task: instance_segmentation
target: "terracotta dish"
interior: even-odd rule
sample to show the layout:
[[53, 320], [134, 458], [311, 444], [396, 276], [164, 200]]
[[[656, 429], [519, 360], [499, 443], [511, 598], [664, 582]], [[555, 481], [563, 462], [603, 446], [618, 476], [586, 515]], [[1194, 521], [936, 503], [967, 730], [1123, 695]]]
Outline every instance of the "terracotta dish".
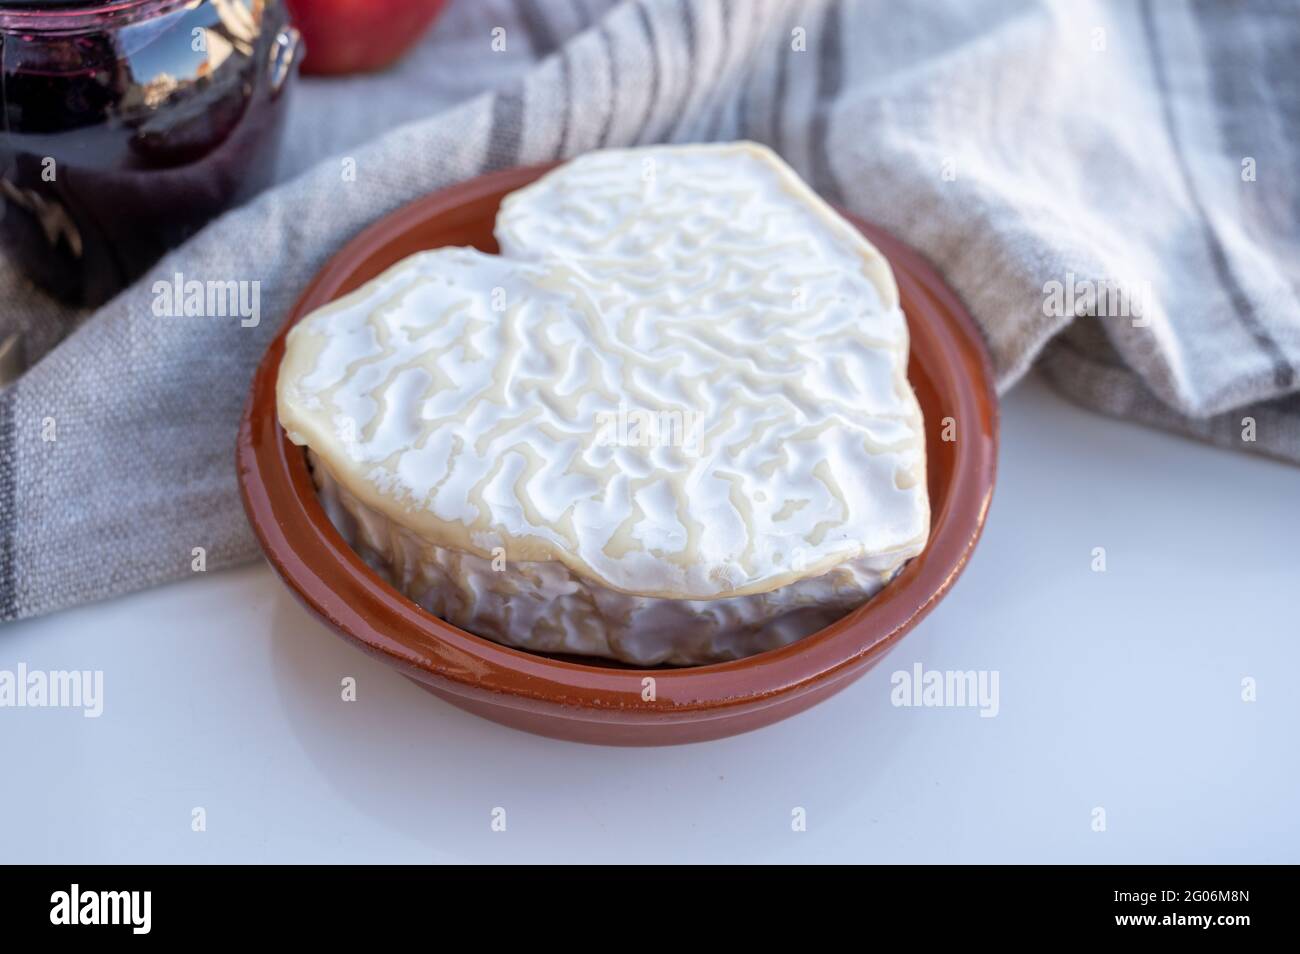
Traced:
[[[384, 583], [341, 538], [319, 505], [303, 449], [289, 442], [276, 419], [276, 380], [287, 330], [307, 313], [357, 288], [414, 251], [449, 245], [468, 245], [494, 254], [493, 224], [500, 199], [551, 169], [550, 165], [500, 171], [423, 198], [379, 220], [344, 246], [310, 282], [258, 367], [238, 436], [236, 466], [248, 519], [272, 565], [304, 605], [350, 640], [444, 699], [466, 710], [519, 729], [574, 741], [629, 745], [673, 744], [725, 737], [772, 723], [826, 698], [860, 676], [936, 605], [960, 574], [982, 530], [994, 486], [998, 425], [991, 371], [978, 329], [957, 299], [919, 255], [881, 231], [846, 215], [879, 248], [893, 266], [911, 333], [909, 376], [926, 419], [931, 535], [927, 549], [867, 604], [825, 629], [783, 648], [731, 662], [695, 667], [642, 670], [524, 652], [463, 632], [426, 612]], [[943, 440], [945, 418], [951, 418], [955, 440]]]

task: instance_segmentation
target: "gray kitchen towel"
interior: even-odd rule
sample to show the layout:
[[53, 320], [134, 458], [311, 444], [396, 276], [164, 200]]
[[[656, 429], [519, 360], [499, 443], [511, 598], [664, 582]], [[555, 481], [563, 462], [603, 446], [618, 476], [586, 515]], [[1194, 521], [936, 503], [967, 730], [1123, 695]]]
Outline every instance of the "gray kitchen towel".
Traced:
[[[191, 574], [198, 547], [209, 570], [248, 560], [258, 552], [239, 505], [232, 460], [235, 431], [253, 367], [297, 294], [330, 254], [365, 225], [416, 197], [491, 169], [561, 158], [604, 146], [748, 138], [772, 145], [823, 194], [923, 250], [965, 301], [984, 330], [1003, 390], [1037, 361], [1057, 388], [1098, 410], [1300, 462], [1300, 70], [1300, 23], [1294, 0], [948, 0], [829, 2], [783, 0], [459, 1], [406, 63], [382, 76], [299, 85], [281, 184], [213, 223], [111, 302], [89, 315], [71, 312], [26, 285], [7, 263], [0, 263], [0, 341], [27, 371], [0, 396], [0, 619], [38, 614]], [[179, 273], [187, 279], [260, 282], [260, 320], [154, 317], [152, 285]]]

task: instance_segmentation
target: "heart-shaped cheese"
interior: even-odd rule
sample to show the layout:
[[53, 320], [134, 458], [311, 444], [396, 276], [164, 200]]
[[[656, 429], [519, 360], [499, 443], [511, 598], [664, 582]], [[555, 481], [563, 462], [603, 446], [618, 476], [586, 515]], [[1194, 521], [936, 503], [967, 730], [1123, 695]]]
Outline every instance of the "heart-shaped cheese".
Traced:
[[[458, 623], [518, 645], [613, 655], [639, 662], [688, 661], [742, 654], [725, 636], [732, 629], [781, 631], [754, 644], [788, 641], [799, 627], [768, 625], [793, 609], [842, 611], [872, 593], [925, 544], [929, 522], [922, 420], [906, 376], [908, 335], [890, 270], [876, 250], [765, 148], [744, 143], [598, 152], [576, 159], [505, 199], [497, 218], [499, 257], [456, 247], [419, 253], [298, 324], [290, 333], [279, 377], [279, 415], [291, 438], [313, 450], [328, 501], [344, 504], [367, 544], [420, 600]], [[708, 644], [678, 653], [668, 632], [702, 616]]]

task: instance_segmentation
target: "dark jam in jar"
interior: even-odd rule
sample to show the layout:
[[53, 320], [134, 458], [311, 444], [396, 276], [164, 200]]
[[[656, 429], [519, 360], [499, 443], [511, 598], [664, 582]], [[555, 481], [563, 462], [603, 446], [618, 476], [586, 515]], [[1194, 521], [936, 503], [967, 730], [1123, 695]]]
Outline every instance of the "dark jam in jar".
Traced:
[[219, 213], [249, 198], [271, 182], [300, 43], [280, 0], [32, 0], [0, 2], [0, 243], [34, 281], [70, 302], [92, 306], [108, 299]]

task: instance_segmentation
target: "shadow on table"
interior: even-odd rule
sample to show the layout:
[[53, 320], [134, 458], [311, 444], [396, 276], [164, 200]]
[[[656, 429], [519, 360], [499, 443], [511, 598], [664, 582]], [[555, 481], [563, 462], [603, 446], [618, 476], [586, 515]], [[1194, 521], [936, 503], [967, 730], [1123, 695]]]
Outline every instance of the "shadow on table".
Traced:
[[[863, 804], [862, 765], [878, 765], [884, 773], [916, 722], [890, 719], [888, 661], [824, 704], [782, 723], [735, 738], [681, 747], [635, 749], [589, 746], [533, 736], [480, 719], [437, 698], [332, 633], [283, 590], [274, 605], [272, 665], [287, 721], [324, 779], [360, 809], [417, 842], [430, 860], [577, 859], [637, 861], [681, 859], [746, 836], [747, 857], [764, 858], [791, 836], [792, 810], [802, 807], [815, 822], [800, 838], [813, 858], [820, 838], [833, 838], [835, 818], [862, 812], [862, 824], [872, 824], [871, 806]], [[342, 700], [344, 678], [356, 679], [356, 701]], [[506, 832], [491, 830], [495, 809], [505, 809]]]

